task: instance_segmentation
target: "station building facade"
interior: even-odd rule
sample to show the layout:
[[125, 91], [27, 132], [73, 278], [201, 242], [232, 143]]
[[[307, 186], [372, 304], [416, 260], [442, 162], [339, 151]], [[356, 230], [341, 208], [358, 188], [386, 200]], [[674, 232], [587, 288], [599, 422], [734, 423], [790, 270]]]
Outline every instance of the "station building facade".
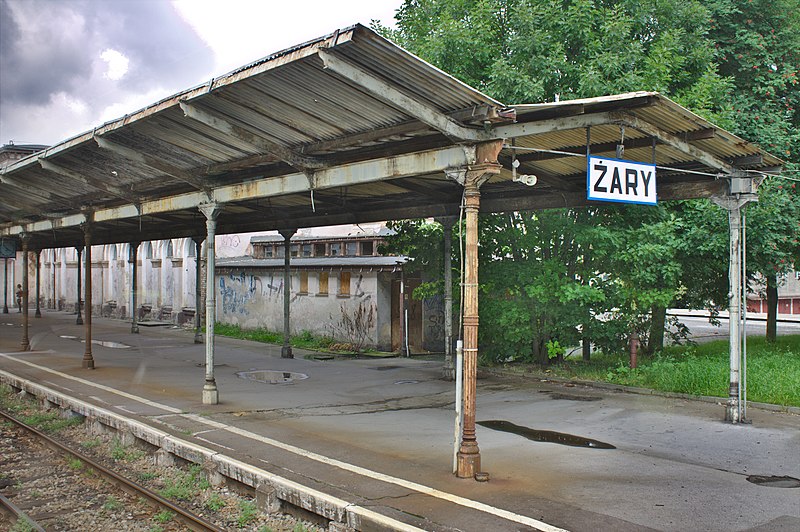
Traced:
[[[412, 293], [422, 280], [416, 278], [406, 279], [403, 271], [404, 257], [382, 256], [378, 249], [389, 232], [382, 224], [364, 227], [350, 226], [302, 231], [291, 237], [291, 309], [290, 328], [292, 335], [307, 332], [320, 336], [329, 336], [342, 343], [352, 343], [354, 321], [365, 346], [390, 351], [400, 351], [407, 340], [410, 352], [442, 352], [444, 339], [443, 301], [440, 297], [422, 301], [413, 298]], [[283, 330], [284, 252], [283, 236], [273, 233], [226, 235], [217, 236], [216, 293], [217, 321], [247, 329], [260, 328], [275, 331]], [[137, 320], [193, 326], [197, 300], [197, 248], [192, 238], [142, 242], [137, 251]], [[130, 244], [92, 246], [92, 314], [112, 318], [131, 319], [133, 265]], [[44, 249], [40, 252], [39, 307], [76, 313], [78, 300], [78, 271], [85, 287], [85, 259], [75, 248]], [[7, 260], [8, 280], [4, 278], [6, 270], [0, 264], [0, 308], [7, 301], [9, 312], [17, 312], [16, 287], [22, 283], [22, 254]], [[36, 305], [36, 252], [29, 252], [29, 304], [32, 310]], [[205, 276], [201, 273], [200, 302], [204, 301]]]

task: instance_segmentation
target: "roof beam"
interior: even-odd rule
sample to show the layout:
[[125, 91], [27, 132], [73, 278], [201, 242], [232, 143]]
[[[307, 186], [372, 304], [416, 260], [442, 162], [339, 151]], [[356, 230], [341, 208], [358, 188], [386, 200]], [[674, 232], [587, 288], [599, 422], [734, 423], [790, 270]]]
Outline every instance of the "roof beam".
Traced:
[[[459, 145], [450, 147], [352, 163], [318, 170], [314, 174], [315, 190], [320, 190], [351, 186], [398, 178], [441, 173], [447, 168], [464, 166], [470, 163], [466, 151]], [[212, 199], [222, 203], [236, 203], [250, 199], [274, 197], [297, 193], [307, 193], [310, 189], [310, 183], [305, 173], [297, 172], [291, 174], [267, 177], [246, 182], [223, 185], [213, 188]], [[93, 217], [96, 223], [194, 208], [208, 199], [202, 192], [187, 193], [132, 202], [126, 205], [95, 210]], [[55, 220], [43, 220], [23, 226], [19, 225], [0, 227], [0, 236], [15, 235], [21, 232], [34, 232], [49, 231], [56, 227], [65, 228], [85, 222], [85, 215], [71, 214]]]
[[196, 105], [181, 101], [180, 106], [186, 117], [202, 123], [222, 133], [246, 143], [263, 152], [271, 154], [298, 169], [318, 169], [326, 167], [327, 163], [321, 159], [302, 155], [280, 144], [269, 141], [245, 128], [235, 124], [230, 121], [202, 109]]
[[469, 141], [484, 141], [499, 138], [481, 129], [469, 128], [454, 120], [427, 103], [414, 99], [398, 89], [352, 62], [336, 54], [329, 49], [320, 48], [317, 53], [323, 62], [325, 68], [347, 79], [361, 87], [374, 97], [402, 111], [424, 123], [434, 128], [453, 139]]
[[48, 171], [78, 182], [95, 189], [101, 190], [109, 194], [135, 204], [140, 203], [140, 198], [135, 195], [116, 186], [92, 177], [82, 175], [72, 170], [53, 163], [40, 157], [38, 161], [42, 168]]
[[200, 179], [185, 171], [149, 155], [137, 151], [128, 147], [99, 136], [93, 138], [100, 148], [114, 153], [134, 162], [138, 163], [151, 169], [157, 170], [186, 183], [198, 190], [203, 191], [208, 190], [208, 186]]
[[655, 137], [660, 141], [668, 145], [701, 162], [710, 168], [728, 173], [733, 173], [734, 167], [729, 163], [711, 154], [693, 146], [678, 136], [663, 130], [652, 124], [642, 120], [630, 114], [624, 113], [611, 113], [617, 123], [636, 129], [648, 135]]

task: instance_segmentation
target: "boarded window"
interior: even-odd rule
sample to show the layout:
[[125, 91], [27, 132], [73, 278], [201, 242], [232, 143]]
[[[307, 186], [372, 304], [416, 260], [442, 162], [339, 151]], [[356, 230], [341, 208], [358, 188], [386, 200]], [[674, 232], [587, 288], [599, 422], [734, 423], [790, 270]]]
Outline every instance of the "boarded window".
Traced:
[[312, 255], [312, 248], [311, 244], [303, 244], [302, 247], [302, 257], [311, 257]]
[[374, 252], [374, 248], [373, 241], [361, 241], [360, 244], [360, 256], [372, 256]]
[[328, 272], [319, 272], [319, 285], [318, 294], [323, 295], [328, 295]]
[[300, 287], [299, 294], [308, 294], [308, 271], [300, 271]]
[[356, 255], [357, 243], [355, 242], [347, 242], [345, 246], [345, 254], [348, 256], [354, 256]]
[[291, 257], [298, 257], [299, 255], [299, 244], [292, 244], [290, 250], [291, 248]]
[[341, 243], [331, 243], [330, 246], [330, 256], [340, 256], [341, 254]]
[[338, 296], [350, 297], [350, 290], [351, 272], [341, 272], [339, 278], [339, 289]]
[[318, 244], [314, 244], [314, 256], [318, 257], [327, 255], [326, 254], [326, 245], [323, 243], [316, 243]]

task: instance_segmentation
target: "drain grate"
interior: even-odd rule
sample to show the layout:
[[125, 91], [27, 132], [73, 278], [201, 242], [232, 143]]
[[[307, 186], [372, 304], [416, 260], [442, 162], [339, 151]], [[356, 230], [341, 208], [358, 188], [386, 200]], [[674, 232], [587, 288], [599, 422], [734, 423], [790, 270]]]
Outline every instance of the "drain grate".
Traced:
[[788, 476], [773, 476], [751, 475], [747, 477], [747, 481], [762, 486], [784, 488], [800, 488], [800, 479]]

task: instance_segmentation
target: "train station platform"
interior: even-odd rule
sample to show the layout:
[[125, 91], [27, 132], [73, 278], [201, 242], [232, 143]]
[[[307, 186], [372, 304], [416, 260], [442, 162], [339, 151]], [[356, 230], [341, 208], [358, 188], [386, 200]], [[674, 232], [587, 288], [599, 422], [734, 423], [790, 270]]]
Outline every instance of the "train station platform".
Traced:
[[294, 349], [295, 359], [281, 359], [280, 347], [217, 337], [215, 370], [221, 403], [207, 406], [200, 401], [204, 378], [204, 345], [193, 344], [193, 332], [169, 327], [140, 327], [140, 334], [131, 334], [128, 322], [93, 317], [95, 370], [81, 368], [83, 329], [69, 313], [43, 310], [43, 318], [31, 318], [31, 352], [19, 352], [21, 314], [0, 314], [0, 381], [39, 387], [114, 419], [127, 419], [140, 430], [157, 435], [173, 449], [180, 445], [202, 458], [212, 457], [222, 473], [236, 466], [239, 476], [270, 479], [275, 486], [294, 490], [294, 502], [336, 514], [332, 520], [371, 529], [495, 531], [514, 530], [800, 530], [800, 490], [748, 482], [748, 476], [800, 478], [800, 416], [749, 409], [750, 425], [724, 424], [722, 405], [578, 387], [568, 383], [546, 383], [487, 376], [478, 383], [477, 427], [483, 470], [491, 474], [488, 482], [457, 479], [453, 474], [454, 386], [440, 379], [441, 358], [346, 359], [318, 360], [312, 352]]

